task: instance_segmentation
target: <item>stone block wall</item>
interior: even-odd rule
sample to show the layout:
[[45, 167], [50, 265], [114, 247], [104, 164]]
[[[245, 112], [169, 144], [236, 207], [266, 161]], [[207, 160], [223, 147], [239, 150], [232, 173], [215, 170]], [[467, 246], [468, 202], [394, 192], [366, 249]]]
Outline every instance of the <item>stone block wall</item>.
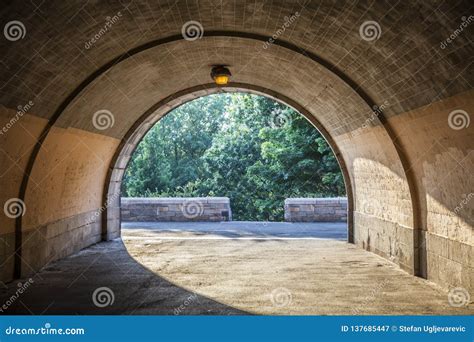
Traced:
[[229, 197], [191, 197], [189, 198], [121, 198], [121, 219], [126, 222], [149, 221], [173, 221], [177, 222], [208, 221], [216, 222], [221, 221], [231, 221], [232, 217]]
[[343, 197], [339, 197], [337, 198], [290, 198], [285, 200], [285, 221], [292, 222], [347, 222], [347, 198]]
[[[420, 275], [446, 289], [461, 287], [473, 295], [474, 286], [474, 178], [471, 173], [474, 168], [474, 129], [468, 118], [473, 119], [474, 91], [470, 90], [452, 97], [441, 100], [389, 119], [399, 138], [404, 144], [413, 171], [417, 177], [415, 179], [418, 190], [418, 200], [420, 208], [420, 221], [417, 227], [418, 239], [415, 249], [420, 251]], [[459, 120], [456, 124], [455, 116]]]

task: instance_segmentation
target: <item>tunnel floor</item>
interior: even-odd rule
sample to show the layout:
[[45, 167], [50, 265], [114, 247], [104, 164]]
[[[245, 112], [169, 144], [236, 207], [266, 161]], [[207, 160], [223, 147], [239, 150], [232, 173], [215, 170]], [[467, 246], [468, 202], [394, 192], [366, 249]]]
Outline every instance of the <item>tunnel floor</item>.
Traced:
[[[69, 257], [51, 264], [33, 277], [33, 281], [23, 293], [12, 300], [15, 291], [29, 280], [25, 279], [10, 284], [1, 290], [2, 302], [9, 301], [8, 308], [0, 314], [138, 314], [193, 315], [205, 314], [226, 315], [256, 314], [287, 315], [446, 314], [473, 314], [473, 306], [458, 308], [449, 306], [447, 293], [428, 281], [409, 275], [387, 260], [345, 242], [345, 224], [242, 223], [191, 223], [137, 223], [123, 224], [122, 239], [99, 243]], [[109, 292], [101, 298], [94, 296], [104, 288]]]

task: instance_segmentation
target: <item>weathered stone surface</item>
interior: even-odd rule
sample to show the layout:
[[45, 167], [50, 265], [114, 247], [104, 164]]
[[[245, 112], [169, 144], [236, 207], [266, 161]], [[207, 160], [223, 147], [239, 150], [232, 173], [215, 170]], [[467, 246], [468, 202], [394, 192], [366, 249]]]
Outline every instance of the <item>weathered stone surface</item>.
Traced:
[[292, 222], [347, 222], [347, 198], [340, 198], [290, 198], [285, 200], [285, 221]]
[[121, 219], [124, 221], [141, 221], [145, 222], [150, 221], [172, 221], [176, 222], [199, 221], [210, 221], [214, 222], [221, 221], [231, 221], [232, 217], [229, 197], [192, 197], [188, 198], [121, 198]]

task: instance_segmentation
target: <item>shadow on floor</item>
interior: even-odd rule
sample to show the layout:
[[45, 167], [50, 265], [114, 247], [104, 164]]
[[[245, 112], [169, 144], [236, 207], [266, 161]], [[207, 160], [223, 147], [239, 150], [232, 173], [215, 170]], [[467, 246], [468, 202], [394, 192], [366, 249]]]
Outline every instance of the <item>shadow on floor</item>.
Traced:
[[[120, 239], [99, 243], [66, 258], [48, 265], [39, 273], [32, 277], [33, 282], [19, 295], [18, 289], [23, 288], [29, 278], [13, 282], [0, 289], [0, 304], [6, 305], [0, 311], [0, 315], [74, 315], [95, 314], [100, 315], [121, 314], [190, 315], [196, 314], [223, 315], [247, 315], [251, 313], [239, 310], [182, 288], [155, 274], [134, 259], [129, 253]], [[98, 307], [103, 304], [109, 303], [113, 300], [110, 306]], [[99, 306], [94, 304], [94, 296]], [[98, 290], [96, 297], [93, 293]]]

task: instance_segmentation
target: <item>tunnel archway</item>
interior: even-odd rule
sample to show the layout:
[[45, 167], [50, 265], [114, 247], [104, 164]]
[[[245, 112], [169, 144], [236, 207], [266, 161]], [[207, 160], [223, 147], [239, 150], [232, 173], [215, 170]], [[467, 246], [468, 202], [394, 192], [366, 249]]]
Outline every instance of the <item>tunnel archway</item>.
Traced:
[[[411, 185], [409, 174], [405, 173], [403, 153], [393, 139], [391, 130], [384, 117], [383, 110], [375, 106], [368, 96], [346, 76], [334, 67], [330, 67], [327, 62], [314, 55], [297, 49], [285, 43], [278, 43], [264, 50], [267, 57], [260, 59], [266, 63], [261, 66], [263, 70], [257, 69], [253, 71], [246, 70], [251, 66], [246, 64], [240, 72], [243, 80], [250, 79], [252, 86], [267, 89], [281, 97], [288, 89], [293, 90], [292, 101], [289, 96], [285, 102], [291, 102], [295, 104], [300, 112], [312, 113], [312, 117], [320, 116], [318, 127], [322, 131], [327, 131], [326, 138], [332, 140], [331, 136], [338, 135], [345, 130], [340, 126], [342, 118], [324, 117], [315, 113], [322, 110], [329, 103], [320, 101], [313, 94], [307, 93], [302, 99], [300, 90], [313, 86], [321, 86], [320, 82], [315, 85], [313, 81], [322, 75], [338, 85], [337, 89], [339, 96], [348, 102], [347, 106], [351, 111], [346, 110], [337, 103], [332, 102], [329, 112], [343, 116], [352, 117], [350, 121], [345, 121], [343, 125], [350, 125], [367, 129], [367, 123], [378, 131], [377, 138], [379, 146], [367, 146], [370, 157], [365, 159], [360, 157], [360, 168], [372, 170], [364, 173], [382, 173], [386, 177], [393, 179], [399, 194], [393, 198], [387, 198], [383, 197], [378, 199], [379, 205], [394, 206], [394, 204], [381, 204], [387, 201], [408, 200], [403, 217], [399, 217], [394, 213], [388, 213], [394, 216], [388, 221], [393, 221], [387, 229], [391, 230], [400, 229], [407, 229], [411, 232], [403, 234], [400, 247], [394, 235], [388, 246], [382, 247], [372, 235], [385, 235], [386, 232], [375, 231], [371, 233], [369, 228], [365, 228], [364, 236], [360, 241], [361, 247], [371, 250], [394, 260], [400, 258], [399, 264], [405, 269], [416, 274], [417, 255], [414, 251], [415, 217], [414, 212], [413, 196], [416, 192]], [[109, 75], [116, 75], [121, 83], [126, 82], [127, 74], [122, 68], [133, 70], [135, 82], [142, 80], [137, 75], [137, 65], [127, 57], [120, 60], [108, 63], [97, 71], [72, 93], [67, 103], [63, 103], [64, 111], [58, 113], [55, 125], [60, 127], [62, 122], [74, 120], [74, 112], [78, 110], [82, 111], [86, 110], [91, 115], [81, 120], [83, 125], [89, 126], [92, 131], [101, 131], [102, 127], [97, 128], [94, 121], [94, 115], [99, 112], [117, 113], [117, 109], [124, 112], [124, 103], [121, 109], [115, 108], [117, 103], [101, 104], [97, 111], [89, 107], [97, 101], [94, 96], [102, 96], [104, 90], [110, 88]], [[197, 50], [201, 50], [200, 44], [217, 44], [214, 50], [227, 50], [233, 54], [236, 48], [229, 49], [229, 39], [236, 46], [244, 45], [258, 51], [262, 51], [261, 43], [266, 40], [264, 36], [241, 34], [246, 38], [241, 38], [238, 33], [215, 37], [212, 31], [209, 36], [191, 44], [182, 37], [157, 41], [140, 48], [129, 55], [138, 54], [140, 58], [157, 59], [156, 54], [169, 54], [167, 50], [171, 48], [181, 51], [191, 48], [190, 54]], [[171, 66], [166, 65], [166, 70], [181, 70], [174, 77], [178, 79], [192, 79], [198, 88], [202, 86], [201, 80], [205, 80], [206, 84], [209, 77], [209, 65], [216, 64], [233, 64], [222, 57], [210, 51], [210, 56], [205, 56], [203, 61], [192, 61], [200, 68], [183, 69], [181, 60], [170, 60]], [[28, 183], [38, 166], [35, 162], [47, 149], [48, 138], [51, 134], [50, 130], [46, 128], [38, 155], [32, 154], [29, 164], [32, 169], [23, 180], [26, 199], [30, 188], [34, 194], [37, 190], [37, 186], [31, 187]], [[369, 221], [375, 217], [372, 211], [377, 202], [365, 199], [365, 195], [360, 191], [362, 195], [354, 197], [358, 203], [355, 207], [361, 208], [358, 213], [368, 217], [372, 216]], [[295, 86], [289, 83], [273, 85], [272, 69], [274, 65], [286, 63], [284, 67], [286, 81], [292, 80], [294, 84], [299, 84], [298, 90], [294, 91]], [[133, 126], [136, 122], [124, 116], [125, 122], [118, 119], [117, 114], [113, 114], [113, 125], [105, 129], [117, 131], [117, 124], [121, 123], [120, 130], [111, 136], [123, 137], [129, 126]], [[351, 145], [365, 145], [360, 135], [349, 137]], [[293, 56], [284, 62], [281, 58], [281, 53]], [[163, 105], [176, 97], [175, 93], [165, 99]], [[181, 85], [170, 82], [169, 86], [180, 89]], [[238, 82], [238, 68], [234, 73], [234, 80]], [[23, 216], [19, 216], [20, 226], [24, 227]], [[269, 84], [270, 88], [259, 85], [263, 80], [265, 84]], [[111, 92], [108, 96], [115, 103], [114, 96]], [[256, 53], [251, 50], [248, 60]], [[303, 84], [302, 72], [307, 77]], [[101, 238], [105, 238], [103, 229], [101, 229]], [[373, 158], [382, 160], [371, 163]], [[298, 59], [300, 63], [295, 64], [293, 59]], [[308, 78], [310, 72], [314, 74], [312, 78]], [[146, 102], [152, 101], [153, 97], [149, 97]], [[374, 181], [369, 174], [369, 182]], [[137, 107], [134, 112], [139, 115]], [[157, 106], [152, 104], [148, 109]], [[334, 147], [338, 143], [330, 143]], [[198, 78], [196, 69], [200, 72]], [[99, 208], [104, 208], [103, 202]], [[164, 45], [167, 49], [160, 49]], [[318, 91], [325, 91], [326, 87]], [[85, 153], [91, 152], [89, 148]], [[383, 211], [382, 206], [378, 212]], [[109, 207], [108, 212], [113, 212]], [[178, 90], [177, 95], [182, 91]], [[36, 171], [42, 173], [45, 171]]]
[[343, 176], [346, 193], [348, 200], [347, 229], [347, 241], [353, 244], [353, 211], [354, 205], [349, 173], [344, 160], [334, 141], [321, 123], [300, 105], [282, 95], [261, 87], [244, 84], [230, 84], [226, 86], [218, 86], [214, 83], [210, 83], [186, 89], [170, 98], [155, 104], [141, 116], [126, 135], [113, 157], [106, 180], [104, 191], [102, 226], [104, 239], [110, 239], [120, 236], [120, 191], [125, 171], [134, 151], [147, 133], [163, 117], [188, 101], [213, 94], [227, 92], [256, 94], [270, 98], [294, 109], [303, 116], [319, 131], [330, 147], [335, 156]]
[[[5, 61], [16, 67], [4, 69], [6, 82], [3, 88], [4, 118], [14, 116], [19, 103], [33, 97], [35, 104], [7, 134], [2, 134], [2, 157], [5, 161], [3, 202], [16, 197], [26, 204], [26, 214], [15, 218], [1, 217], [4, 239], [16, 246], [9, 249], [2, 267], [2, 279], [12, 279], [15, 258], [16, 276], [33, 272], [52, 260], [63, 257], [102, 239], [106, 222], [100, 220], [89, 223], [88, 218], [103, 207], [109, 167], [115, 153], [139, 118], [156, 103], [172, 100], [177, 93], [209, 84], [209, 64], [231, 64], [234, 84], [265, 89], [288, 99], [316, 118], [338, 148], [347, 168], [354, 199], [354, 241], [360, 246], [390, 259], [409, 272], [427, 277], [446, 287], [458, 284], [471, 288], [469, 260], [449, 251], [462, 250], [465, 256], [472, 252], [472, 230], [468, 197], [461, 197], [473, 184], [468, 172], [472, 163], [472, 128], [453, 129], [448, 123], [448, 114], [460, 110], [467, 113], [472, 106], [472, 90], [468, 77], [452, 78], [465, 72], [470, 49], [459, 49], [451, 54], [438, 46], [463, 12], [462, 4], [444, 14], [439, 26], [444, 29], [429, 34], [429, 15], [438, 15], [436, 6], [421, 4], [418, 12], [403, 4], [394, 5], [394, 11], [417, 23], [404, 38], [404, 44], [414, 44], [405, 54], [402, 46], [390, 44], [401, 22], [384, 13], [383, 5], [375, 4], [369, 11], [361, 4], [354, 4], [349, 18], [343, 8], [320, 6], [306, 2], [291, 7], [279, 2], [267, 6], [261, 14], [266, 20], [246, 21], [252, 9], [222, 5], [220, 14], [206, 4], [195, 5], [206, 14], [202, 20], [205, 28], [202, 38], [189, 41], [179, 34], [186, 21], [194, 19], [178, 5], [167, 9], [180, 21], [149, 28], [151, 34], [137, 40], [130, 33], [143, 37], [128, 14], [136, 10], [135, 6], [110, 5], [106, 11], [125, 11], [114, 29], [125, 44], [116, 47], [110, 39], [76, 56], [69, 43], [62, 45], [58, 55], [73, 56], [72, 63], [57, 57], [54, 49], [41, 50], [39, 44], [49, 25], [38, 23], [38, 37], [7, 45]], [[377, 42], [368, 42], [359, 36], [360, 21], [370, 15], [380, 18], [384, 34]], [[72, 27], [66, 20], [81, 20], [82, 9], [72, 8], [47, 8], [59, 27]], [[289, 34], [273, 39], [274, 30], [264, 23], [282, 21], [285, 15], [292, 16], [299, 13]], [[21, 69], [14, 61], [24, 60], [22, 43], [41, 51], [44, 61], [34, 59], [36, 65]], [[93, 126], [93, 114], [104, 109], [114, 114], [114, 125], [103, 131]], [[332, 32], [324, 19], [333, 8], [335, 22], [347, 22]], [[37, 88], [50, 69], [58, 74], [43, 90]], [[77, 41], [85, 40], [88, 34], [68, 32]], [[225, 25], [215, 18], [240, 18]], [[100, 27], [97, 23], [87, 23], [88, 33]], [[31, 10], [8, 5], [20, 14]], [[151, 11], [145, 13], [145, 22], [154, 19]], [[448, 275], [453, 268], [456, 276]]]

